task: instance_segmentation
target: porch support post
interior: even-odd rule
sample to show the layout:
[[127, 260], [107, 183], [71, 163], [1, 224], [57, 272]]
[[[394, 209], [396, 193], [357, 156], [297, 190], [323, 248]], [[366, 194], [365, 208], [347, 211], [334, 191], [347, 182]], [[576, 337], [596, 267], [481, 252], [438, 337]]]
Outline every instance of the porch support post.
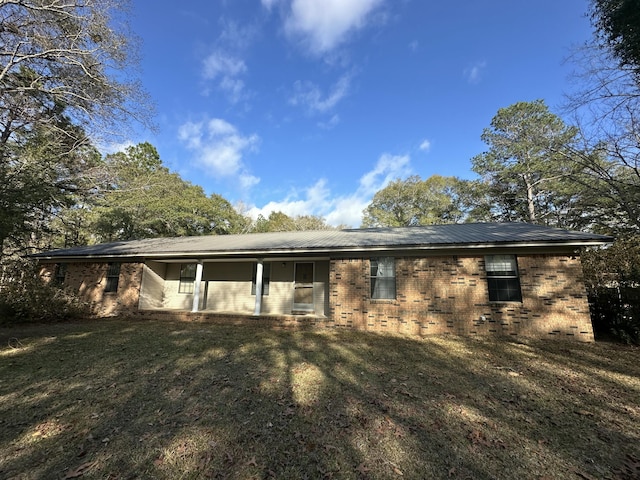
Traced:
[[196, 266], [196, 274], [194, 282], [194, 288], [193, 299], [192, 312], [198, 312], [199, 308], [200, 298], [200, 294], [202, 278], [203, 270], [203, 263], [200, 259]]
[[256, 277], [255, 300], [255, 306], [254, 315], [259, 316], [261, 312], [262, 297], [263, 281], [263, 259], [257, 259]]

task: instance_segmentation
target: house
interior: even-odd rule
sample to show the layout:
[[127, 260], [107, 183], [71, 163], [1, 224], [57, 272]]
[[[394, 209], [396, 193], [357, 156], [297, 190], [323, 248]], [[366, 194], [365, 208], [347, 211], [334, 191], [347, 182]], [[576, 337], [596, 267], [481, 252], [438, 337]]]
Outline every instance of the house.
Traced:
[[612, 241], [610, 237], [522, 223], [478, 223], [398, 228], [378, 228], [149, 239], [56, 250], [36, 255], [44, 278], [62, 283], [90, 302], [97, 316], [120, 314], [147, 317], [168, 317], [189, 320], [230, 321], [260, 321], [284, 325], [306, 323], [321, 326], [342, 326], [365, 330], [401, 332], [419, 335], [451, 333], [574, 338], [584, 341], [594, 340], [579, 254], [582, 247], [600, 245]]

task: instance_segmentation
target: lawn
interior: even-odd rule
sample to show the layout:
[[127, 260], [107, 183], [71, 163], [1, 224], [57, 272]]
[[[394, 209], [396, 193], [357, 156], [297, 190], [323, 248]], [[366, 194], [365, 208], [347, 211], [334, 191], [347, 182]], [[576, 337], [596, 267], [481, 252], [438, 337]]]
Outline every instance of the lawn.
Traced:
[[0, 478], [35, 479], [138, 479], [269, 479], [316, 478], [339, 479], [436, 478], [455, 479], [640, 479], [640, 349], [607, 343], [586, 344], [528, 340], [445, 337], [415, 338], [342, 330], [276, 330], [259, 327], [166, 322], [111, 320], [0, 329]]

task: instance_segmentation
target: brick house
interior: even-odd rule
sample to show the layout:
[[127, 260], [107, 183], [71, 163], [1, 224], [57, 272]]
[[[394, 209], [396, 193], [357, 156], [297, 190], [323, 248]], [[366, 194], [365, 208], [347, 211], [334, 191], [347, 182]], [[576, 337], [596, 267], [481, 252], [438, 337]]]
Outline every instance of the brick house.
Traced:
[[520, 223], [480, 223], [399, 228], [350, 229], [346, 230], [149, 239], [58, 250], [37, 254], [43, 278], [62, 283], [90, 302], [96, 316], [122, 315], [216, 321], [263, 321], [278, 325], [307, 324], [350, 327], [364, 330], [389, 331], [420, 335], [451, 333], [573, 338], [585, 341], [594, 340], [579, 254], [582, 247], [608, 243], [611, 237]]

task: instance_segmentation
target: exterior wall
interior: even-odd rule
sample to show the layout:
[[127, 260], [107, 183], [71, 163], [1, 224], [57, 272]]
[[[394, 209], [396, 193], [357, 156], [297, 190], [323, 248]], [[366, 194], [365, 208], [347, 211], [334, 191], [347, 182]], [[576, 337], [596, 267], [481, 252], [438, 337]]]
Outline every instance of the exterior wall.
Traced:
[[179, 293], [179, 288], [181, 264], [179, 263], [171, 263], [169, 264], [165, 264], [165, 274], [162, 295], [162, 308], [184, 310], [191, 311], [193, 304], [193, 294]]
[[[203, 274], [201, 286], [201, 302], [198, 309], [222, 312], [230, 312], [253, 313], [255, 305], [255, 296], [251, 296], [252, 262], [216, 262], [214, 263], [205, 263], [203, 267]], [[163, 295], [164, 299], [162, 304], [162, 308], [177, 310], [191, 310], [193, 303], [193, 294], [179, 293], [179, 281], [181, 264], [167, 264]]]
[[[315, 315], [329, 317], [318, 322], [327, 327], [350, 327], [364, 330], [398, 332], [416, 335], [440, 334], [491, 335], [573, 338], [585, 341], [594, 341], [580, 259], [569, 255], [532, 254], [517, 256], [523, 302], [489, 302], [483, 256], [396, 257], [396, 300], [370, 300], [369, 258], [335, 259], [315, 262], [314, 295]], [[152, 311], [173, 310], [189, 319], [216, 317], [214, 312], [234, 312], [251, 318], [255, 304], [255, 296], [251, 294], [252, 262], [227, 262], [205, 263], [203, 277], [202, 313], [194, 316], [190, 314], [193, 295], [178, 293], [180, 264], [163, 264], [158, 262], [122, 263], [117, 294], [104, 292], [108, 264], [99, 262], [67, 263], [66, 285], [76, 291], [91, 304], [96, 315], [101, 316], [129, 313], [144, 316], [153, 315]], [[270, 293], [263, 298], [262, 314], [273, 317], [290, 314], [293, 302], [293, 262], [271, 262]], [[56, 264], [42, 264], [41, 276], [52, 280]]]
[[400, 332], [418, 335], [451, 333], [465, 335], [490, 334], [543, 337], [568, 337], [593, 342], [593, 334], [585, 288], [582, 279], [582, 270], [579, 258], [563, 255], [520, 255], [518, 261], [523, 302], [489, 302], [483, 256], [397, 257], [396, 262], [396, 278], [397, 298], [393, 300], [370, 300], [369, 258], [332, 259], [330, 269], [330, 319], [337, 326], [344, 326], [367, 330]]
[[[292, 310], [293, 294], [293, 286], [292, 282], [293, 276], [293, 262], [276, 262], [270, 262], [270, 277], [269, 294], [262, 297], [261, 312], [267, 314], [290, 314]], [[251, 281], [252, 265], [250, 265], [249, 282], [247, 291], [251, 293]], [[251, 313], [255, 308], [255, 295], [251, 295]]]
[[[252, 314], [255, 308], [255, 295], [251, 295], [253, 262], [204, 262], [200, 310], [215, 312], [230, 312]], [[180, 271], [180, 263], [164, 264], [165, 270], [163, 274], [156, 261], [146, 263], [140, 309], [149, 309], [192, 310], [193, 294], [178, 293]], [[264, 263], [270, 263], [270, 277], [269, 294], [262, 297], [261, 313], [266, 314], [291, 314], [293, 305], [293, 286], [294, 262], [273, 261]], [[315, 261], [314, 298], [314, 313], [319, 316], [325, 315], [328, 310], [328, 261]], [[159, 281], [160, 277], [164, 277], [162, 291], [158, 292], [155, 279]], [[157, 300], [151, 302], [152, 297]]]
[[315, 315], [328, 315], [330, 307], [329, 304], [329, 262], [315, 262], [314, 283], [314, 299]]
[[164, 296], [164, 278], [166, 275], [166, 269], [167, 265], [162, 263], [149, 261], [144, 266], [140, 291], [139, 309], [149, 309], [162, 308]]
[[[67, 264], [67, 268], [64, 285], [73, 291], [78, 293], [80, 297], [90, 305], [92, 313], [98, 316], [107, 316], [133, 312], [138, 309], [139, 295], [144, 264], [140, 263], [122, 263], [119, 276], [117, 292], [104, 293], [108, 263], [104, 262], [75, 262]], [[41, 275], [45, 280], [52, 279], [55, 271], [55, 264], [47, 264], [42, 266]]]
[[205, 310], [224, 312], [240, 312], [253, 313], [255, 305], [255, 297], [251, 295], [252, 263], [246, 262], [218, 262], [214, 263], [205, 263], [203, 273], [203, 288], [205, 293], [206, 303], [201, 307]]

